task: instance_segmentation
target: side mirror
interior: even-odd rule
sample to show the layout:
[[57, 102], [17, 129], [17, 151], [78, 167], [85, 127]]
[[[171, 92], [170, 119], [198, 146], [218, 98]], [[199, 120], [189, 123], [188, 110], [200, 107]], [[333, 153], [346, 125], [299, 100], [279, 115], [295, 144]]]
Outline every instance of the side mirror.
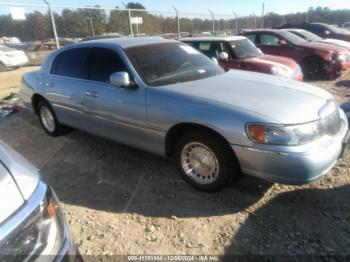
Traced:
[[281, 39], [278, 41], [278, 45], [283, 46], [284, 46], [288, 45], [287, 41], [283, 39]]
[[224, 60], [222, 61], [228, 60], [229, 56], [226, 52], [221, 52], [219, 55], [219, 60]]
[[129, 79], [129, 74], [126, 72], [115, 72], [110, 75], [109, 80], [110, 84], [122, 87], [129, 87], [131, 84], [130, 77]]

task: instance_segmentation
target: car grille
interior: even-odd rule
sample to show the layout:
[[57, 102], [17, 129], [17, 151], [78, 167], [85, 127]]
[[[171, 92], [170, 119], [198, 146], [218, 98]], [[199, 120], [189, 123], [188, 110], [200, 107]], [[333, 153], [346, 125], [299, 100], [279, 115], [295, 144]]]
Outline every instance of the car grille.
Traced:
[[322, 122], [325, 129], [326, 134], [331, 135], [335, 135], [340, 131], [341, 123], [341, 122], [338, 110], [335, 111], [326, 117], [322, 119]]

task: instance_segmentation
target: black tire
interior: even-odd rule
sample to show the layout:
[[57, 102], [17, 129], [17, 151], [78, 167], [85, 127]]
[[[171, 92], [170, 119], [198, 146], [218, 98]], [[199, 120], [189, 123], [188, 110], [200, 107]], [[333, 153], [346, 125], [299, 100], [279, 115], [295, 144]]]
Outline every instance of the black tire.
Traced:
[[0, 63], [0, 72], [2, 72], [6, 71], [6, 67], [1, 61]]
[[317, 57], [310, 57], [301, 62], [301, 66], [304, 76], [306, 80], [320, 80], [327, 79], [328, 77], [326, 73], [325, 67], [326, 65], [324, 61], [321, 58]]
[[[40, 122], [42, 127], [47, 134], [51, 136], [57, 136], [68, 133], [70, 130], [71, 132], [71, 128], [61, 125], [58, 121], [55, 113], [52, 109], [48, 102], [45, 100], [40, 100], [37, 105], [37, 111]], [[48, 129], [44, 122], [41, 111], [43, 111], [41, 110], [45, 109], [49, 111], [52, 116], [53, 120], [53, 129]]]
[[[220, 138], [212, 134], [203, 132], [197, 132], [193, 133], [190, 133], [183, 136], [178, 140], [175, 146], [174, 153], [176, 164], [178, 169], [184, 180], [194, 187], [200, 190], [210, 192], [214, 192], [219, 190], [230, 184], [234, 180], [238, 179], [241, 175], [239, 166], [237, 161], [230, 147]], [[201, 184], [195, 181], [191, 176], [186, 174], [182, 164], [182, 151], [186, 149], [186, 145], [194, 144], [192, 143], [199, 143], [204, 145], [210, 149], [215, 156], [217, 160], [218, 166], [218, 174], [216, 179], [209, 184]]]

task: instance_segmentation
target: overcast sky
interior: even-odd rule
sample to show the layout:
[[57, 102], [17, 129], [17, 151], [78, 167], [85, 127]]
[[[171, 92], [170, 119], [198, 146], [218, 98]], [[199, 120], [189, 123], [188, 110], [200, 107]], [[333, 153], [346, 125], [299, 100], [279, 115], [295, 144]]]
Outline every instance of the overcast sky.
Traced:
[[[259, 15], [261, 12], [262, 3], [264, 2], [266, 12], [272, 12], [283, 14], [293, 12], [304, 11], [311, 7], [318, 7], [316, 6], [328, 7], [332, 9], [350, 9], [350, 0], [263, 0], [219, 0], [215, 1], [211, 0], [142, 0], [136, 1], [142, 4], [149, 9], [157, 9], [167, 11], [172, 10], [172, 6], [174, 6], [181, 11], [207, 13], [209, 9], [217, 13], [229, 14], [234, 10], [240, 15], [248, 15], [254, 12]], [[91, 5], [99, 5], [108, 7], [123, 6], [122, 3], [127, 3], [127, 0], [122, 1], [118, 0], [104, 0], [100, 1], [96, 0], [47, 0], [53, 5], [76, 5], [80, 6]], [[18, 3], [41, 4], [44, 2], [40, 0], [0, 0], [0, 3]], [[1, 13], [5, 12], [5, 7], [0, 5]]]

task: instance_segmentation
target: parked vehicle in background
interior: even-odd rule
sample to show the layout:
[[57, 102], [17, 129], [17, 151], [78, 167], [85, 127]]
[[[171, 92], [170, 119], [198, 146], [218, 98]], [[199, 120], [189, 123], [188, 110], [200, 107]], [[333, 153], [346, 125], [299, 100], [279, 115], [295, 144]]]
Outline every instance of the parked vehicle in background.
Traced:
[[76, 255], [77, 252], [73, 243], [56, 195], [52, 188], [43, 180], [36, 168], [5, 144], [0, 141], [0, 196], [1, 200], [0, 209], [0, 254], [4, 259], [4, 261], [34, 261], [41, 255], [48, 256], [43, 260], [62, 261], [67, 256]]
[[256, 30], [244, 33], [243, 35], [247, 37], [261, 49], [264, 53], [272, 55], [278, 55], [288, 57], [293, 59], [301, 66], [305, 79], [319, 79], [328, 78], [333, 79], [339, 77], [342, 73], [342, 71], [350, 68], [349, 57], [350, 54], [348, 49], [330, 44], [310, 42], [294, 34], [284, 30], [268, 29], [261, 30]]
[[324, 39], [315, 34], [303, 29], [283, 29], [294, 34], [308, 41], [313, 42], [318, 42], [323, 43], [332, 44], [347, 48], [350, 52], [350, 42], [341, 40], [335, 39], [330, 38]]
[[54, 137], [67, 131], [67, 126], [79, 129], [163, 156], [174, 157], [178, 168], [184, 179], [198, 189], [209, 191], [219, 190], [243, 173], [282, 183], [307, 183], [318, 179], [332, 167], [344, 149], [348, 138], [348, 125], [345, 113], [337, 106], [332, 96], [324, 90], [296, 81], [238, 70], [225, 70], [199, 51], [181, 42], [157, 38], [125, 38], [105, 39], [83, 42], [62, 48], [50, 54], [39, 71], [24, 73], [21, 95], [25, 105], [36, 113], [45, 132]]
[[337, 27], [322, 23], [306, 23], [302, 24], [286, 24], [275, 28], [281, 29], [294, 28], [303, 29], [311, 32], [323, 38], [329, 38], [342, 40], [346, 41], [350, 41], [350, 33], [349, 31], [342, 28]]
[[51, 45], [44, 44], [40, 42], [36, 43], [29, 45], [25, 48], [25, 52], [27, 56], [29, 61], [28, 62], [29, 65], [41, 65], [45, 59], [52, 51], [56, 49], [56, 47], [53, 48]]
[[124, 37], [118, 33], [108, 33], [110, 34], [106, 34], [91, 36], [87, 37], [80, 40], [79, 42], [83, 42], [92, 40], [105, 39], [111, 38], [115, 38]]
[[10, 48], [9, 47], [0, 45], [0, 72], [6, 71], [9, 68], [16, 68], [24, 65], [28, 63], [28, 59], [24, 52], [22, 51]]
[[264, 55], [250, 40], [242, 36], [233, 36], [229, 37], [208, 37], [188, 38], [180, 39], [180, 41], [185, 42], [203, 53], [210, 58], [214, 58], [218, 60], [220, 65], [225, 69], [237, 69], [257, 72], [275, 75], [289, 78], [302, 81], [303, 79], [303, 75], [299, 65], [294, 60], [284, 57], [268, 55]]
[[348, 30], [350, 30], [350, 22], [345, 22], [347, 23], [344, 23], [342, 27]]

